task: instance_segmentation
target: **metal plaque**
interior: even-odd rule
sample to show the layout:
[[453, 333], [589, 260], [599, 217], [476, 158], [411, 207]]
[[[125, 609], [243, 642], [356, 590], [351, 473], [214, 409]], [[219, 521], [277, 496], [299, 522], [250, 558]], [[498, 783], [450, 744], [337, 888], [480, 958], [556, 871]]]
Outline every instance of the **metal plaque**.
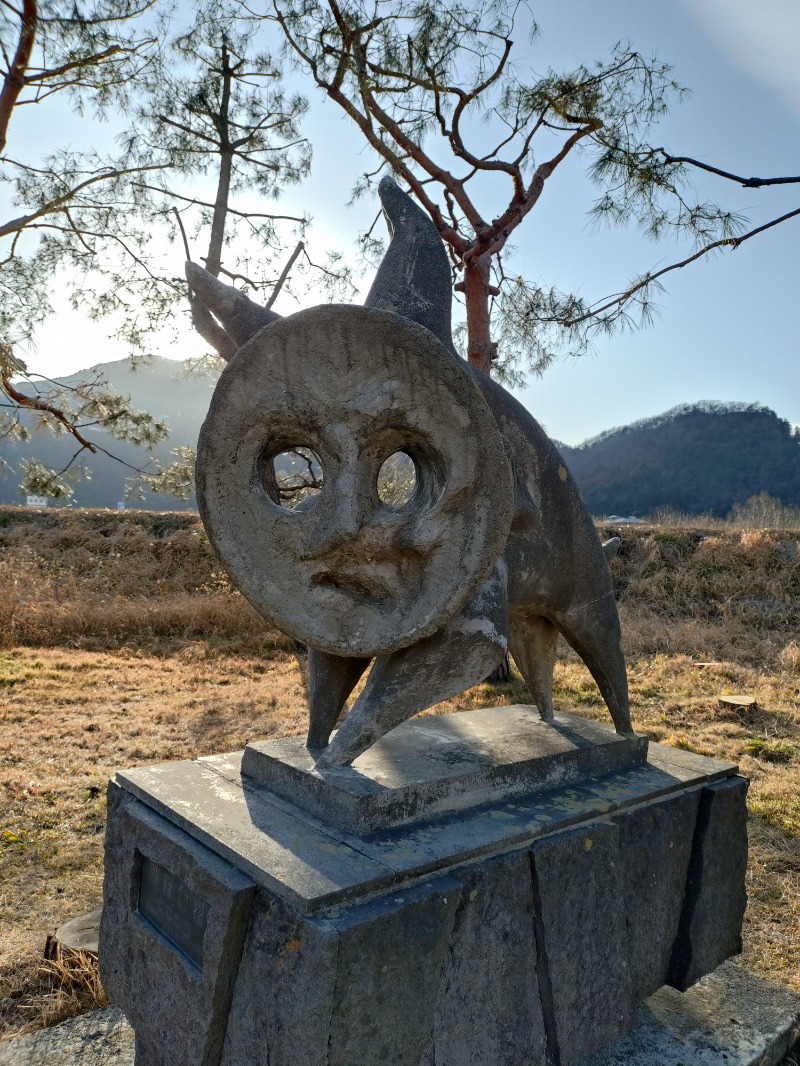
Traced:
[[203, 942], [210, 905], [170, 871], [142, 855], [137, 911], [165, 938], [198, 969], [202, 970], [203, 958]]

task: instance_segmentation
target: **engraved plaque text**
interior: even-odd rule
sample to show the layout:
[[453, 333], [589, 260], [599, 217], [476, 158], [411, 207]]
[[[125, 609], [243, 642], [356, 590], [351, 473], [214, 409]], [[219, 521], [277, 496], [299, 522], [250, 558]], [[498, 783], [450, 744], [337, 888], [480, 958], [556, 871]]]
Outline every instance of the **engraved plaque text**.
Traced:
[[186, 884], [167, 869], [142, 855], [138, 901], [138, 912], [165, 938], [198, 969], [202, 970], [203, 958], [203, 943], [209, 908], [208, 903], [191, 890]]

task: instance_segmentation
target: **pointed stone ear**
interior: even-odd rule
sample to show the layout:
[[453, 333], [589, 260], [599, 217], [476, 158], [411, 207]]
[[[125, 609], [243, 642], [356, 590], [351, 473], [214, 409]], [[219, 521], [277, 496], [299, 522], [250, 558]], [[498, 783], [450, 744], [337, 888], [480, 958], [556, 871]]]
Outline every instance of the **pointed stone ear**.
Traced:
[[425, 327], [451, 351], [455, 353], [451, 328], [452, 282], [449, 261], [442, 241], [431, 219], [388, 175], [379, 184], [379, 194], [391, 235], [391, 241], [365, 302], [366, 307], [394, 312]]
[[235, 288], [222, 282], [209, 272], [199, 265], [189, 261], [184, 268], [190, 288], [219, 321], [228, 335], [239, 348], [263, 327], [279, 320], [282, 316], [253, 302], [244, 294]]

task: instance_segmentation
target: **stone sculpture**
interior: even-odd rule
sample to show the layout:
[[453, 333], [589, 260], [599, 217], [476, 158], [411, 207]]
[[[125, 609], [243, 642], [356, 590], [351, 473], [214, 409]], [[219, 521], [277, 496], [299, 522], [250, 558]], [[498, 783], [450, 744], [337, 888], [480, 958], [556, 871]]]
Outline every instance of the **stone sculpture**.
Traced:
[[[318, 307], [281, 319], [189, 263], [189, 283], [239, 347], [217, 386], [198, 449], [197, 496], [213, 546], [245, 596], [276, 625], [309, 645], [311, 700], [310, 736], [251, 742], [243, 751], [121, 771], [109, 785], [104, 897], [99, 946], [102, 984], [135, 1027], [137, 1066], [431, 1066], [576, 1064], [635, 1025], [638, 1003], [666, 983], [682, 990], [740, 949], [746, 862], [746, 788], [734, 766], [657, 744], [631, 733], [618, 621], [605, 554], [579, 493], [553, 444], [516, 400], [457, 358], [450, 335], [450, 277], [444, 250], [430, 222], [391, 181], [383, 181], [380, 194], [394, 236], [364, 306]], [[405, 722], [419, 710], [484, 678], [509, 644], [539, 707], [499, 707]], [[617, 729], [552, 709], [554, 641], [559, 630], [587, 662], [608, 704]], [[298, 448], [315, 453], [323, 474], [321, 492], [288, 509], [276, 477], [277, 457]], [[396, 451], [411, 457], [416, 475], [413, 494], [394, 503], [379, 489], [379, 470]], [[368, 682], [341, 727], [327, 743], [346, 699], [373, 657]]]
[[[324, 305], [281, 319], [193, 264], [187, 264], [188, 283], [240, 347], [219, 380], [198, 444], [197, 500], [212, 545], [236, 584], [255, 607], [285, 633], [309, 645], [310, 709], [309, 743], [320, 769], [346, 765], [403, 720], [482, 681], [509, 647], [544, 720], [553, 719], [552, 675], [559, 632], [589, 667], [620, 734], [631, 733], [625, 665], [620, 648], [619, 622], [604, 550], [580, 493], [554, 445], [534, 419], [506, 390], [459, 359], [451, 337], [451, 279], [446, 253], [431, 220], [387, 177], [379, 192], [393, 238], [363, 307]], [[292, 511], [282, 506], [270, 483], [270, 463], [277, 454], [301, 446], [318, 456], [325, 477], [321, 494]], [[381, 502], [376, 488], [378, 471], [386, 458], [399, 450], [412, 457], [417, 483], [411, 499], [397, 509]], [[367, 683], [338, 732], [328, 741], [347, 699], [373, 658]]]

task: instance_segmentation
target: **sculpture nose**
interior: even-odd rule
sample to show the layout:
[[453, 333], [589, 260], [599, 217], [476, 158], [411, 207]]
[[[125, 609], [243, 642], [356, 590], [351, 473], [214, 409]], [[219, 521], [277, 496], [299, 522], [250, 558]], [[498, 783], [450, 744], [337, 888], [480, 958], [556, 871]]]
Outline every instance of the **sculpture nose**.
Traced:
[[333, 552], [341, 552], [353, 544], [368, 523], [373, 504], [370, 496], [353, 472], [345, 472], [338, 478], [327, 499], [317, 506], [318, 519], [313, 529], [307, 534], [304, 555], [308, 559], [321, 557]]

